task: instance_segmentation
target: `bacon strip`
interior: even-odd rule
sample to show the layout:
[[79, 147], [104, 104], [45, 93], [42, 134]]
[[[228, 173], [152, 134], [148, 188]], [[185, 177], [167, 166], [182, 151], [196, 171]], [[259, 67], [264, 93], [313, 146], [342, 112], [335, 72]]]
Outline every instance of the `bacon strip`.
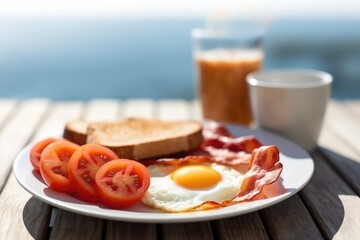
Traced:
[[201, 146], [202, 150], [210, 155], [217, 161], [221, 163], [231, 165], [246, 164], [250, 164], [251, 158], [251, 154], [254, 149], [258, 148], [262, 145], [258, 139], [254, 136], [235, 137], [231, 135], [229, 131], [222, 125], [215, 122], [211, 122], [204, 124], [203, 131], [204, 140]]
[[217, 122], [205, 122], [203, 125], [203, 134], [204, 138], [209, 138], [223, 136], [229, 137], [233, 137], [233, 136], [228, 130], [225, 126]]
[[241, 187], [240, 191], [235, 199], [231, 200], [237, 202], [247, 201], [252, 199], [262, 191], [263, 186], [268, 185], [276, 181], [279, 177], [284, 166], [279, 162], [279, 151], [277, 147], [273, 145], [268, 146], [263, 146], [259, 148], [254, 150], [252, 154], [252, 161], [251, 165], [250, 170], [246, 172]]
[[246, 165], [250, 164], [251, 160], [251, 153], [247, 153], [243, 151], [237, 152], [229, 151], [228, 149], [224, 149], [208, 147], [207, 146], [206, 150], [210, 156], [214, 159], [215, 162], [218, 162], [222, 164], [231, 165]]

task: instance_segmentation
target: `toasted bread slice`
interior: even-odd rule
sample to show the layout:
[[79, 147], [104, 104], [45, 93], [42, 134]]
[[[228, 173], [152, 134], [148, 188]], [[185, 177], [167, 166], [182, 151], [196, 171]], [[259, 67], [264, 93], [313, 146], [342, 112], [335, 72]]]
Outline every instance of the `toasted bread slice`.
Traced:
[[98, 143], [111, 149], [121, 158], [127, 158], [135, 160], [139, 160], [148, 158], [164, 156], [170, 154], [191, 150], [199, 146], [202, 141], [202, 125], [194, 121], [164, 121], [152, 119], [137, 119], [131, 118], [113, 122], [92, 122], [88, 123], [83, 121], [74, 121], [66, 124], [64, 132], [64, 137], [78, 144], [91, 143]]
[[69, 140], [79, 145], [82, 145], [86, 143], [87, 137], [87, 129], [89, 124], [90, 123], [84, 120], [72, 120], [74, 121], [67, 122], [64, 129], [63, 136], [64, 138]]
[[112, 149], [119, 157], [139, 160], [154, 157], [158, 157], [174, 153], [191, 150], [199, 146], [202, 141], [202, 127], [200, 123], [193, 121], [165, 121], [149, 119], [128, 119], [112, 123], [90, 123], [87, 129], [87, 143], [97, 143]]

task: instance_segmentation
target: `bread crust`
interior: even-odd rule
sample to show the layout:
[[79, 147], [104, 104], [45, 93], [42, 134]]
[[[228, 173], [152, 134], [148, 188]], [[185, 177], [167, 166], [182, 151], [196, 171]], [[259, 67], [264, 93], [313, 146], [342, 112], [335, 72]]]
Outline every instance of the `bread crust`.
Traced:
[[87, 122], [84, 120], [74, 120], [76, 121], [71, 121], [66, 123], [63, 134], [63, 138], [64, 138], [79, 145], [81, 145], [86, 144], [87, 140], [87, 132], [88, 122]]

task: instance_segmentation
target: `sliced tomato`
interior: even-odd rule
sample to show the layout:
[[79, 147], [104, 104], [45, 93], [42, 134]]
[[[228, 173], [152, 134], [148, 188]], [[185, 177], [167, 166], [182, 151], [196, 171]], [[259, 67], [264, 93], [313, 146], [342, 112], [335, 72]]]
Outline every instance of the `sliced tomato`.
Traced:
[[80, 148], [79, 146], [75, 144], [65, 140], [61, 140], [52, 143], [45, 147], [41, 155], [40, 166], [40, 172], [43, 179], [48, 186], [53, 189], [63, 192], [68, 193], [73, 192], [73, 189], [69, 179], [68, 178], [68, 162], [71, 157], [76, 150]]
[[45, 147], [54, 142], [59, 140], [61, 139], [55, 138], [46, 138], [34, 144], [30, 151], [30, 160], [33, 167], [35, 171], [40, 172], [40, 160], [41, 154]]
[[145, 194], [150, 185], [150, 175], [147, 168], [142, 164], [138, 162], [126, 159], [116, 159], [104, 164], [103, 166], [99, 168], [95, 178], [97, 190], [100, 197], [104, 204], [113, 208], [123, 208], [131, 205], [139, 201]]
[[68, 168], [68, 176], [75, 188], [75, 190], [79, 197], [85, 200], [93, 202], [100, 201], [95, 187], [95, 179], [96, 173], [100, 166], [111, 160], [119, 158], [114, 152], [107, 148], [103, 146], [96, 144], [85, 144], [78, 149], [72, 156], [69, 161]]

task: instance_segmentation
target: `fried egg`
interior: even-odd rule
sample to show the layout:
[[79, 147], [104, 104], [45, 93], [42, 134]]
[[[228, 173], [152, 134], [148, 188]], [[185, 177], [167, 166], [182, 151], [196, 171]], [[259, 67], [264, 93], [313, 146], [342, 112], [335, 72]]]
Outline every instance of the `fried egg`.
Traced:
[[217, 207], [224, 202], [229, 201], [235, 197], [239, 191], [244, 177], [244, 171], [234, 166], [223, 165], [212, 161], [194, 161], [196, 162], [186, 161], [178, 164], [174, 159], [171, 164], [154, 164], [147, 166], [151, 176], [151, 183], [146, 195], [141, 199], [142, 203], [150, 207], [160, 209], [169, 212], [183, 212], [197, 210], [202, 210]]

